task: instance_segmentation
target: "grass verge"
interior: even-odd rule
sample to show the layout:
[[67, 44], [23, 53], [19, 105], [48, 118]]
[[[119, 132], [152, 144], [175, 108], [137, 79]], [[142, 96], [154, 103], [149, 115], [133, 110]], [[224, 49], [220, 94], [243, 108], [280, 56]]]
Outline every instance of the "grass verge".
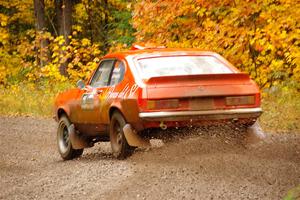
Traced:
[[300, 93], [296, 90], [286, 90], [283, 89], [275, 91], [266, 93], [263, 94], [262, 105], [264, 112], [260, 118], [260, 122], [262, 126], [265, 131], [278, 132], [300, 132]]
[[300, 198], [300, 185], [298, 185], [298, 186], [290, 190], [287, 195], [282, 199], [284, 200], [299, 200]]
[[53, 85], [40, 85], [38, 86], [34, 84], [14, 85], [7, 87], [0, 86], [0, 115], [18, 116], [19, 115], [31, 116], [40, 117], [48, 117], [52, 116], [53, 112], [53, 103], [55, 98], [58, 93], [67, 89], [71, 87], [71, 83], [60, 83]]

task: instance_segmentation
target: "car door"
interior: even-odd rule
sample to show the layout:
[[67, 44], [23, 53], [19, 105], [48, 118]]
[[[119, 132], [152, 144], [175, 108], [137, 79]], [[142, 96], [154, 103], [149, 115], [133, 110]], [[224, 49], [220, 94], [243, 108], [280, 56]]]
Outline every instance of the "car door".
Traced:
[[111, 104], [116, 100], [119, 94], [120, 90], [124, 89], [121, 84], [118, 84], [124, 79], [125, 71], [125, 65], [123, 61], [116, 59], [114, 63], [114, 66], [111, 75], [109, 83], [109, 85], [105, 91], [99, 96], [100, 98], [100, 118], [97, 119], [104, 123], [108, 124], [110, 120], [109, 117], [109, 109], [111, 108]]
[[105, 132], [106, 128], [105, 124], [101, 123], [100, 117], [101, 113], [103, 95], [106, 94], [109, 89], [109, 85], [113, 68], [116, 59], [104, 59], [99, 65], [99, 66], [94, 73], [88, 84], [82, 90], [80, 96], [79, 115], [77, 115], [78, 121], [81, 125], [81, 129], [85, 129], [89, 132]]

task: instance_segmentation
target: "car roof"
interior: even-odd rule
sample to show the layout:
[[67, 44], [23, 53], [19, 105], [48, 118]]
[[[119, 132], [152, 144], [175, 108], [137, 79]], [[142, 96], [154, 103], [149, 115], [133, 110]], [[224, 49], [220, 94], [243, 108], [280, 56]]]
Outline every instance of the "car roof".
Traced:
[[190, 48], [146, 48], [148, 49], [138, 50], [130, 50], [122, 52], [110, 53], [104, 56], [104, 58], [108, 58], [115, 57], [124, 58], [128, 56], [147, 57], [150, 55], [159, 55], [163, 56], [170, 55], [196, 55], [194, 54], [201, 55], [208, 55], [219, 56], [218, 54], [213, 52]]

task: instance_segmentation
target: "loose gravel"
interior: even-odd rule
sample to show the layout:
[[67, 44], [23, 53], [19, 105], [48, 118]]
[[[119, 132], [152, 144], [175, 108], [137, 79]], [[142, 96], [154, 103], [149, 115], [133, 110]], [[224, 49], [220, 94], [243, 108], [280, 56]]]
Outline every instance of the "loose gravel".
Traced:
[[121, 161], [113, 158], [109, 143], [100, 143], [89, 149], [85, 149], [83, 157], [70, 161], [62, 161], [57, 151], [56, 142], [56, 123], [50, 119], [39, 119], [28, 117], [0, 117], [0, 199], [131, 199], [269, 199], [275, 200], [283, 198], [289, 190], [300, 184], [300, 134], [293, 133], [287, 134], [266, 134], [266, 138], [253, 140], [245, 131], [237, 129], [221, 128], [191, 129], [186, 136], [177, 138], [168, 143], [164, 144], [159, 140], [152, 140], [153, 147], [149, 149], [138, 149], [130, 158]]

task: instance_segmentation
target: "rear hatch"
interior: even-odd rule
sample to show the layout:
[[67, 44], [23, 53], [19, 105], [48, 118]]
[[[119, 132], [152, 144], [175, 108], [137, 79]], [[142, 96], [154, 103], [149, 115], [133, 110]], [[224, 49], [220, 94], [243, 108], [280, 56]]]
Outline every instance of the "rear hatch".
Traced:
[[258, 107], [260, 103], [259, 90], [255, 83], [251, 80], [247, 74], [241, 73], [233, 73], [231, 74], [214, 74], [192, 75], [169, 76], [157, 77], [153, 77], [145, 81], [146, 85], [147, 97], [148, 102], [145, 106], [150, 110], [200, 110], [221, 109], [225, 109], [249, 107]]

